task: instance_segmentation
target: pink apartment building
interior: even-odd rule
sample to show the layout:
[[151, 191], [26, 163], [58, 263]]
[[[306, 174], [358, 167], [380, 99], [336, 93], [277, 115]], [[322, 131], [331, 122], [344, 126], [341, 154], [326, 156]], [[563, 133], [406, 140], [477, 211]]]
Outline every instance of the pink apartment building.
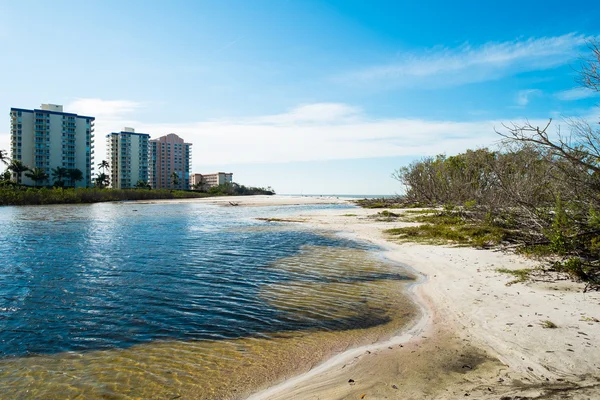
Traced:
[[[192, 144], [183, 142], [185, 141], [174, 133], [149, 141], [149, 161], [150, 165], [149, 182], [153, 189], [182, 189], [186, 190], [190, 188], [190, 174], [191, 148]], [[174, 184], [173, 172], [177, 177]]]

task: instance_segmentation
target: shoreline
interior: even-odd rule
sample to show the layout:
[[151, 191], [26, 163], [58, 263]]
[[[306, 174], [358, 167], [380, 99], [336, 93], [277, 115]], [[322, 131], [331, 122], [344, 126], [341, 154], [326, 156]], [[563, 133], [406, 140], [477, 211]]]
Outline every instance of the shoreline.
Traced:
[[[346, 210], [326, 210], [293, 214], [312, 228], [330, 231], [381, 246], [385, 258], [410, 267], [420, 278], [408, 291], [422, 310], [421, 318], [407, 331], [403, 331], [388, 341], [348, 350], [325, 361], [312, 370], [253, 394], [249, 399], [324, 399], [397, 397], [399, 393], [424, 398], [452, 399], [471, 395], [494, 399], [508, 396], [528, 396], [551, 399], [568, 392], [571, 398], [587, 399], [593, 393], [600, 394], [600, 307], [600, 293], [582, 293], [582, 285], [571, 282], [540, 282], [506, 285], [512, 278], [495, 270], [500, 267], [512, 269], [533, 268], [538, 263], [518, 255], [469, 248], [389, 242], [383, 233], [384, 229], [403, 226], [403, 222], [377, 222], [368, 217], [382, 210], [355, 208], [351, 217]], [[477, 363], [465, 364], [449, 370], [440, 367], [440, 363], [453, 363], [453, 359], [446, 357], [449, 349], [462, 356], [464, 352], [476, 355]], [[427, 386], [422, 381], [429, 368], [444, 375]], [[422, 364], [411, 373], [404, 368], [418, 359]], [[544, 320], [556, 322], [558, 329], [547, 329], [542, 326]], [[367, 380], [347, 377], [352, 375], [370, 376]], [[343, 363], [354, 360], [350, 367]], [[401, 372], [389, 373], [394, 368]]]

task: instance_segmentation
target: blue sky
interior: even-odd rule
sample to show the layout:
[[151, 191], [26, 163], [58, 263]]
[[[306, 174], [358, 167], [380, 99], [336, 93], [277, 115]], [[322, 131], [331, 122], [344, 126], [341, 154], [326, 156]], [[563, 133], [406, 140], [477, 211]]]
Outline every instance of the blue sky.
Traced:
[[4, 123], [0, 123], [0, 148], [9, 149], [9, 107], [36, 108], [42, 103], [64, 104], [66, 111], [96, 116], [97, 162], [105, 155], [104, 135], [128, 125], [155, 137], [174, 132], [193, 143], [193, 172], [231, 171], [239, 183], [273, 187], [280, 193], [394, 194], [402, 189], [389, 175], [396, 169], [421, 156], [442, 153], [453, 154], [469, 148], [490, 145], [498, 141], [493, 129], [503, 122], [528, 118], [535, 121], [577, 115], [594, 121], [599, 97], [577, 88], [575, 80], [579, 56], [586, 56], [586, 40], [600, 36], [600, 2], [586, 1], [506, 1], [496, 4], [483, 1], [314, 1], [310, 0], [118, 1], [0, 1], [0, 109], [6, 110]]

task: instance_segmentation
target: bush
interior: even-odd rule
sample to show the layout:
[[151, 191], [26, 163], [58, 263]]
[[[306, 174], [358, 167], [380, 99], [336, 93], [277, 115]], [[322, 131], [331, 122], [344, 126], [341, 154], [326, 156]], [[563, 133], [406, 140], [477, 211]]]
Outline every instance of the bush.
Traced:
[[15, 187], [0, 187], [0, 205], [29, 205], [62, 204], [92, 203], [114, 201], [145, 200], [187, 198], [194, 198], [207, 197], [208, 194], [194, 192], [190, 191], [174, 190], [120, 189], [82, 188], [37, 188]]

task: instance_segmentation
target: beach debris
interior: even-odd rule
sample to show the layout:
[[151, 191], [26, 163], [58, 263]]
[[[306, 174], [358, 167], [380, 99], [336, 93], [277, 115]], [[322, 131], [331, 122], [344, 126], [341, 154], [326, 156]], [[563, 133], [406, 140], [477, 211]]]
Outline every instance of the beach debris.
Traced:
[[364, 399], [366, 395], [367, 394], [362, 394], [360, 398], [360, 399]]
[[394, 389], [398, 390], [398, 385], [397, 387], [394, 383], [391, 387]]
[[232, 206], [239, 206], [239, 203], [231, 202], [228, 203]]
[[466, 365], [466, 364], [461, 367], [464, 369], [466, 368], [470, 370], [474, 369], [469, 365]]
[[348, 383], [352, 385], [356, 382], [352, 379], [349, 379], [348, 382]]

